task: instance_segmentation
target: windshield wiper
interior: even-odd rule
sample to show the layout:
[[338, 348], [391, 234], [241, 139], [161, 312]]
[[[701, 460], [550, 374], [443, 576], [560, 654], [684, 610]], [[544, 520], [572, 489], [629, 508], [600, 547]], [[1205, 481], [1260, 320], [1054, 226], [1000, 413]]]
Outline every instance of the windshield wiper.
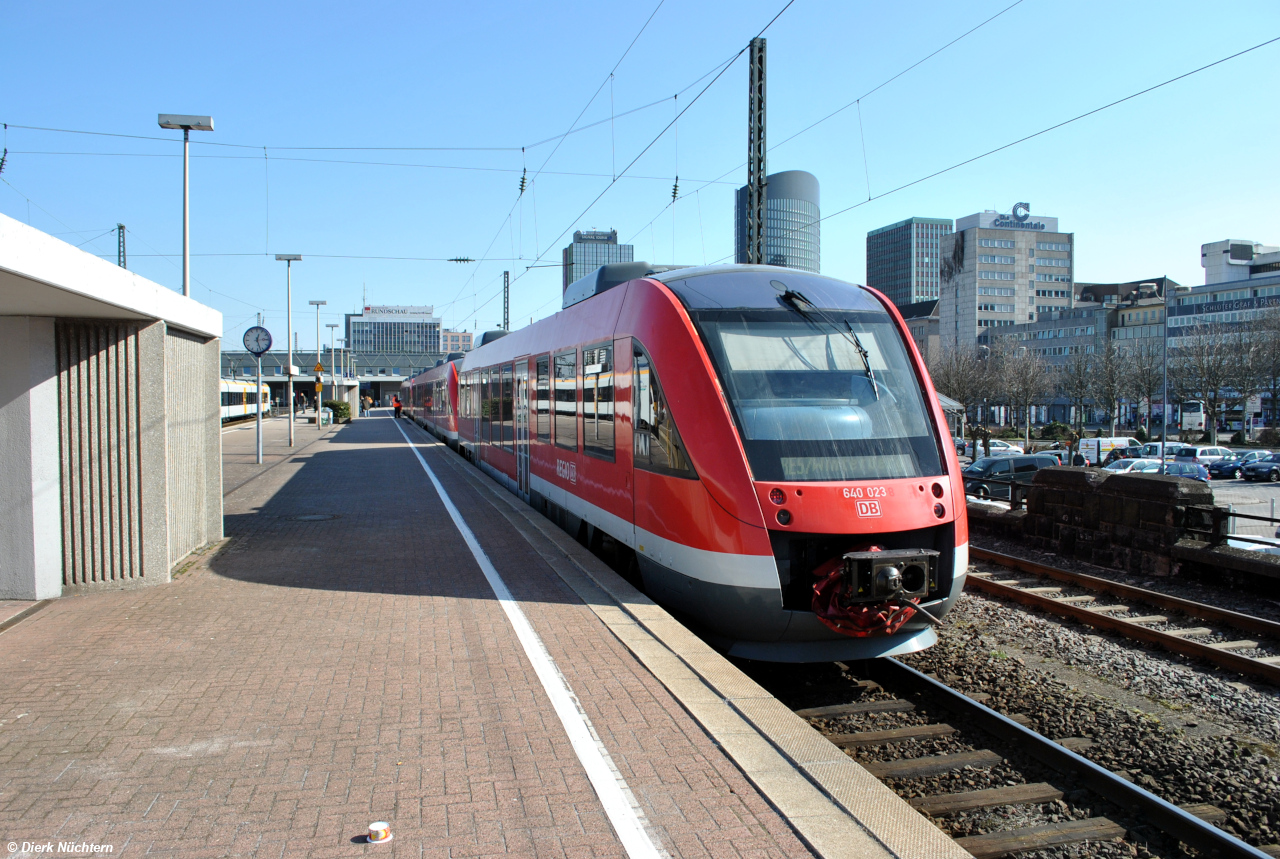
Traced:
[[847, 320], [843, 320], [844, 324], [861, 359], [867, 377], [870, 382], [876, 400], [879, 401], [878, 385], [874, 377], [869, 360], [869, 353], [862, 344], [856, 332], [855, 333]]

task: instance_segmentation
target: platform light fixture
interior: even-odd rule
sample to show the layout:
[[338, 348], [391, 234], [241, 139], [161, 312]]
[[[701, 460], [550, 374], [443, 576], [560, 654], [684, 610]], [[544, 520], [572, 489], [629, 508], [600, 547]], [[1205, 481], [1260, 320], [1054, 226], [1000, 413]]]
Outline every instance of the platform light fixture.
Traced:
[[293, 379], [296, 371], [293, 354], [294, 350], [294, 338], [292, 324], [291, 278], [291, 263], [302, 259], [301, 255], [295, 254], [277, 254], [274, 258], [278, 261], [286, 261], [287, 269], [287, 343], [288, 347], [287, 390], [289, 418], [288, 425], [288, 439], [289, 447], [294, 447], [294, 419], [295, 409]]
[[158, 114], [158, 123], [161, 128], [170, 129], [181, 129], [183, 133], [183, 272], [182, 288], [184, 296], [190, 297], [189, 204], [189, 134], [192, 130], [213, 132], [214, 124], [212, 117], [206, 116], [167, 114]]
[[[317, 369], [319, 369], [321, 362], [321, 351], [322, 349], [320, 337], [320, 307], [327, 305], [327, 301], [323, 300], [310, 300], [309, 304], [316, 307], [316, 330], [317, 342], [316, 353]], [[321, 405], [322, 391], [317, 390], [316, 395], [316, 421], [318, 430], [322, 430], [320, 409]]]

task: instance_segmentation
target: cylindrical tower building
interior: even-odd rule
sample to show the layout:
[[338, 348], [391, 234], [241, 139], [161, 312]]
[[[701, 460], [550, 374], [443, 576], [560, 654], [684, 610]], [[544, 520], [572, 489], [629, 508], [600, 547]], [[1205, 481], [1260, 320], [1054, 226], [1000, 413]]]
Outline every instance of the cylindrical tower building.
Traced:
[[[766, 241], [766, 263], [820, 273], [820, 200], [819, 183], [814, 174], [794, 169], [767, 176]], [[735, 260], [740, 263], [746, 262], [747, 189], [744, 185], [737, 193], [735, 210]]]

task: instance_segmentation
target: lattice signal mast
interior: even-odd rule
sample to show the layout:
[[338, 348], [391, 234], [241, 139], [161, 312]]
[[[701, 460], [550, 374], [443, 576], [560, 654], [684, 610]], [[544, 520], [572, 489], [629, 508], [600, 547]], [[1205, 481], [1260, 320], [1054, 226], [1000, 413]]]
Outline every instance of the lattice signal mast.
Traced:
[[757, 37], [751, 40], [749, 49], [750, 65], [749, 75], [750, 79], [748, 143], [749, 147], [747, 193], [748, 198], [746, 231], [747, 247], [747, 264], [765, 264], [766, 240], [765, 232], [767, 199], [766, 138], [766, 39]]

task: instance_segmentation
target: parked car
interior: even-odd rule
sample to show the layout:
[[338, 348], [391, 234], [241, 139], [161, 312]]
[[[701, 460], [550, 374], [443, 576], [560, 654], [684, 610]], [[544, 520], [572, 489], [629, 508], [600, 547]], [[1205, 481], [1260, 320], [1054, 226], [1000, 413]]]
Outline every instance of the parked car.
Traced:
[[1137, 441], [1129, 437], [1102, 437], [1104, 438], [1081, 439], [1077, 448], [1090, 465], [1103, 465], [1111, 451], [1118, 449], [1122, 451], [1139, 446]]
[[[1166, 445], [1166, 442], [1151, 442], [1141, 446], [1141, 456], [1144, 458], [1152, 458], [1159, 459]], [[1176, 449], [1180, 449], [1183, 445], [1177, 442], [1167, 442], [1167, 449], [1166, 458], [1171, 458]]]
[[1231, 454], [1230, 450], [1222, 447], [1202, 446], [1184, 446], [1175, 452], [1175, 461], [1195, 463], [1206, 466], [1218, 461]]
[[1208, 470], [1211, 478], [1225, 477], [1239, 479], [1243, 477], [1244, 466], [1270, 455], [1270, 451], [1264, 450], [1260, 451], [1233, 452], [1229, 455], [1209, 465]]
[[1247, 464], [1243, 468], [1243, 480], [1250, 482], [1257, 480], [1268, 480], [1272, 482], [1280, 482], [1280, 453], [1273, 453], [1267, 456]]
[[[990, 456], [1003, 456], [1020, 455], [1024, 453], [1021, 446], [1003, 440], [991, 438], [989, 444]], [[975, 459], [987, 455], [981, 442], [977, 444], [977, 452], [972, 451], [975, 444], [971, 441], [966, 443], [966, 453]]]
[[995, 498], [1010, 499], [1012, 486], [1003, 482], [997, 483], [988, 481], [1009, 481], [1026, 484], [1031, 482], [1037, 470], [1059, 465], [1057, 458], [1043, 454], [1027, 455], [991, 456], [978, 459], [963, 470], [966, 494], [982, 498]]
[[[1208, 483], [1210, 480], [1206, 466], [1190, 461], [1175, 461], [1164, 463], [1166, 475], [1188, 478]], [[1159, 473], [1158, 463], [1154, 473]]]
[[1159, 460], [1138, 458], [1120, 459], [1104, 467], [1105, 470], [1111, 473], [1143, 473], [1146, 469], [1151, 468], [1158, 473], [1160, 464]]
[[1071, 451], [1065, 448], [1051, 448], [1035, 452], [1037, 455], [1050, 456], [1056, 459], [1058, 465], [1070, 465]]

